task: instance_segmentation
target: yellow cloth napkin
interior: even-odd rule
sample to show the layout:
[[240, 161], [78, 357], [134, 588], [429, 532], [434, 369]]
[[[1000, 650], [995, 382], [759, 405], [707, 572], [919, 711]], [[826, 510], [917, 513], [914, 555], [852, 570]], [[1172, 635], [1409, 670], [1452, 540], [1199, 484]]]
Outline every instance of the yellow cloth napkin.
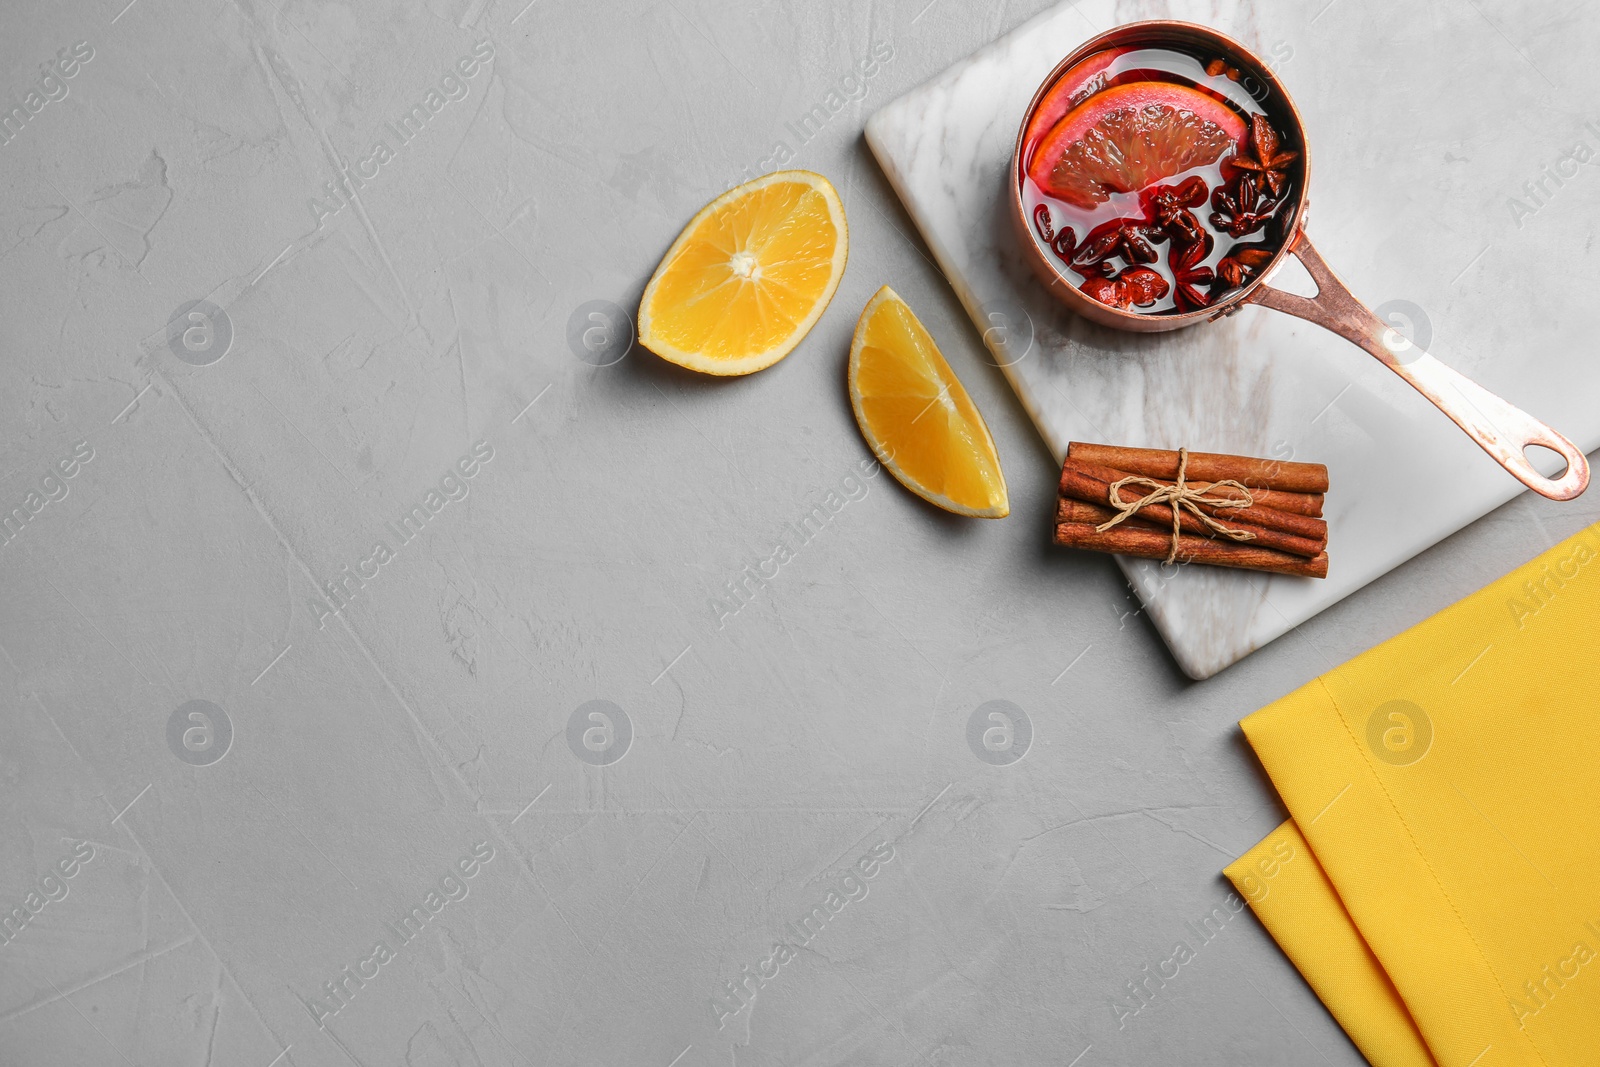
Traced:
[[1291, 819], [1224, 871], [1269, 932], [1374, 1067], [1437, 1067], [1402, 999], [1352, 921], [1333, 886]]
[[1425, 622], [1327, 674], [1243, 721], [1243, 729], [1293, 817], [1225, 872], [1374, 1067], [1597, 1067], [1600, 1063], [1600, 526], [1594, 526]]

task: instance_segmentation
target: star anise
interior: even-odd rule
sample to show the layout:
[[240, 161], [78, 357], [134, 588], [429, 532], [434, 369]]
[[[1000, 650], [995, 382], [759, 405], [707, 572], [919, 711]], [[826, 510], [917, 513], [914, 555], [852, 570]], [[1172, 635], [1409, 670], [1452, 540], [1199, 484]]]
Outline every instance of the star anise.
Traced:
[[1140, 196], [1149, 220], [1158, 224], [1170, 234], [1174, 242], [1193, 243], [1199, 241], [1203, 233], [1200, 223], [1189, 209], [1203, 205], [1209, 191], [1205, 181], [1197, 174], [1176, 185], [1160, 185]]
[[1156, 271], [1146, 266], [1129, 266], [1114, 278], [1094, 277], [1085, 280], [1081, 287], [1083, 292], [1102, 303], [1125, 310], [1134, 305], [1145, 307], [1152, 305], [1166, 295], [1170, 287], [1168, 282]]
[[1201, 240], [1184, 245], [1175, 244], [1169, 251], [1168, 259], [1175, 283], [1174, 298], [1179, 311], [1196, 309], [1208, 306], [1213, 297], [1200, 287], [1211, 285], [1214, 280], [1214, 273], [1211, 267], [1202, 265], [1214, 250], [1214, 242], [1210, 233], [1203, 233]]
[[1273, 197], [1280, 197], [1287, 185], [1286, 167], [1300, 156], [1297, 151], [1284, 150], [1277, 132], [1263, 115], [1257, 114], [1251, 116], [1250, 145], [1255, 157], [1236, 156], [1229, 162], [1232, 168], [1250, 174], [1256, 184], [1265, 186]]
[[1166, 241], [1167, 235], [1161, 227], [1138, 218], [1116, 218], [1098, 226], [1087, 235], [1071, 262], [1071, 266], [1081, 274], [1087, 274], [1097, 268], [1103, 276], [1109, 276], [1102, 264], [1111, 257], [1120, 255], [1131, 264], [1157, 262], [1160, 256], [1151, 243]]
[[1259, 188], [1254, 175], [1241, 173], [1230, 185], [1219, 186], [1212, 196], [1213, 213], [1209, 216], [1212, 226], [1236, 238], [1254, 233], [1265, 225], [1283, 201], [1263, 194]]
[[1227, 288], [1238, 288], [1250, 280], [1272, 260], [1276, 250], [1260, 245], [1236, 246], [1219, 262], [1216, 273], [1221, 284]]

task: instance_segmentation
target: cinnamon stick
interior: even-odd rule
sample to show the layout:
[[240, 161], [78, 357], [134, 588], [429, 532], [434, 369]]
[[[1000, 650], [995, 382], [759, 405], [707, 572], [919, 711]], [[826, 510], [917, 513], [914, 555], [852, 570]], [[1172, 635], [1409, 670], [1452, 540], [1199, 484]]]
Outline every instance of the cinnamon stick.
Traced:
[[[1180, 508], [1179, 514], [1180, 530], [1184, 533], [1239, 547], [1253, 546], [1272, 549], [1309, 559], [1325, 551], [1326, 542], [1290, 534], [1236, 521], [1224, 512], [1217, 517], [1227, 528], [1253, 534], [1249, 540], [1235, 541], [1215, 532], [1191, 513]], [[1132, 524], [1163, 530], [1170, 540], [1172, 512], [1168, 505], [1148, 504], [1126, 519], [1122, 525]], [[1103, 490], [1096, 498], [1088, 489], [1081, 495], [1074, 491], [1068, 498], [1058, 500], [1058, 521], [1077, 521], [1068, 516], [1072, 504], [1084, 502], [1106, 507], [1107, 497]], [[1110, 509], [1110, 517], [1116, 514], [1116, 509]]]
[[[1248, 486], [1254, 504], [1279, 512], [1316, 518], [1323, 517], [1324, 494], [1319, 493], [1305, 493], [1274, 490], [1253, 486]], [[1204, 480], [1196, 481], [1186, 477], [1186, 485], [1209, 494], [1237, 496], [1237, 490], [1232, 487]], [[1175, 485], [1174, 479], [1151, 478], [1164, 485]], [[1116, 472], [1119, 479], [1135, 472]], [[1099, 468], [1107, 471], [1113, 468]]]
[[[1187, 481], [1213, 481], [1236, 480], [1248, 486], [1274, 490], [1308, 493], [1327, 493], [1329, 485], [1326, 465], [1189, 451], [1185, 477]], [[1175, 479], [1177, 475], [1179, 457], [1177, 451], [1126, 447], [1071, 441], [1068, 454], [1072, 458], [1153, 478]]]
[[[1256, 527], [1282, 532], [1304, 541], [1321, 544], [1315, 550], [1295, 553], [1313, 556], [1327, 544], [1327, 524], [1323, 519], [1282, 511], [1255, 503], [1249, 507], [1241, 508], [1196, 504], [1202, 511], [1231, 526], [1249, 529], [1254, 533]], [[1081, 462], [1070, 457], [1064, 462], [1060, 485], [1061, 495], [1093, 503], [1115, 506], [1109, 496], [1110, 485], [1128, 476], [1127, 472]], [[1148, 490], [1137, 485], [1122, 487], [1121, 498], [1126, 502], [1145, 495]], [[1140, 514], [1150, 512], [1152, 518], [1159, 518], [1157, 525], [1170, 526], [1171, 514], [1147, 506]], [[1214, 494], [1223, 498], [1242, 499], [1234, 487], [1222, 486]], [[1206, 533], [1205, 525], [1191, 516], [1193, 532]], [[1271, 545], [1257, 537], [1255, 543], [1290, 551], [1297, 551], [1285, 545]], [[1270, 491], [1251, 489], [1251, 500], [1255, 501]], [[1193, 483], [1193, 488], [1206, 493], [1209, 483]], [[1152, 479], [1168, 486], [1172, 482]], [[1310, 548], [1310, 543], [1299, 547]]]
[[[1054, 537], [1055, 544], [1144, 558], [1165, 559], [1171, 548], [1171, 534], [1148, 526], [1136, 526], [1127, 522], [1100, 533], [1094, 528], [1116, 514], [1110, 509], [1075, 500], [1061, 500]], [[1309, 559], [1270, 549], [1224, 540], [1180, 534], [1178, 561], [1325, 579], [1329, 559], [1325, 552]]]
[[[1254, 505], [1282, 512], [1316, 518], [1322, 517], [1324, 494], [1280, 491], [1251, 486], [1250, 493]], [[1070, 454], [1066, 461], [1102, 480], [1115, 481], [1134, 473], [1084, 461]], [[1186, 485], [1205, 493], [1238, 498], [1238, 489], [1211, 481], [1190, 479], [1186, 475]], [[1176, 484], [1172, 478], [1151, 478], [1167, 487]]]

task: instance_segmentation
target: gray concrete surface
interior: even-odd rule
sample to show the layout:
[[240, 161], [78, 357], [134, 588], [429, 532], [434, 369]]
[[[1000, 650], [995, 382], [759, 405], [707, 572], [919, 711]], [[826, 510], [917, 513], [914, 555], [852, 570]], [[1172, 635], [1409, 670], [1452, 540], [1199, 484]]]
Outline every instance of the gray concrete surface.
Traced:
[[[1564, 506], [1523, 497], [1205, 684], [1182, 679], [1110, 560], [1051, 550], [1046, 537], [1056, 471], [923, 249], [859, 137], [871, 110], [1038, 11], [1041, 4], [620, 2], [437, 0], [380, 5], [116, 0], [71, 6], [9, 4], [0, 18], [6, 101], [28, 113], [0, 151], [1, 504], [27, 512], [0, 546], [0, 910], [28, 915], [0, 946], [0, 1061], [8, 1065], [885, 1064], [1359, 1064], [1362, 1059], [1247, 911], [1196, 935], [1229, 894], [1218, 870], [1283, 816], [1235, 725], [1241, 716], [1466, 594], [1600, 515], [1600, 497]], [[840, 188], [851, 220], [851, 264], [831, 310], [794, 356], [749, 379], [711, 382], [606, 343], [607, 303], [630, 309], [670, 239], [705, 200], [770, 163], [778, 141]], [[855, 311], [886, 281], [917, 307], [990, 420], [1012, 489], [1013, 517], [984, 524], [937, 515], [881, 473], [868, 478], [842, 379]], [[1587, 17], [1498, 1], [1427, 16], [1483, 21], [1484, 61], [1559, 71], [1584, 59]], [[713, 601], [831, 489], [843, 504], [736, 615]], [[804, 144], [789, 128], [880, 42], [894, 55]], [[1308, 35], [1358, 42], [1372, 0], [1303, 4]], [[1183, 940], [1196, 956], [1144, 1002], [1128, 991]], [[1012, 761], [968, 744], [994, 711], [1014, 722]], [[1565, 191], [1568, 225], [1594, 228], [1600, 184]], [[355, 198], [328, 190], [342, 164], [367, 175]], [[406, 143], [390, 129], [422, 106]]]

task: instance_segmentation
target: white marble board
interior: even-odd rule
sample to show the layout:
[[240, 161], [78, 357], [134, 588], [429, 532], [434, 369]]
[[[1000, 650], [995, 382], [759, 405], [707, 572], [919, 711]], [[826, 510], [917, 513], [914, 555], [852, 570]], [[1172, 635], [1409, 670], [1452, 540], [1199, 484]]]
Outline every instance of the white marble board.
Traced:
[[[1318, 7], [1184, 2], [1130, 4], [1090, 0], [1053, 8], [879, 110], [867, 123], [867, 142], [978, 330], [1010, 322], [1010, 336], [989, 329], [985, 343], [1058, 460], [1072, 439], [1323, 461], [1329, 466], [1330, 576], [1319, 581], [1188, 566], [1169, 577], [1153, 562], [1117, 557], [1179, 665], [1193, 679], [1209, 677], [1508, 500], [1522, 488], [1418, 394], [1354, 346], [1295, 318], [1254, 306], [1213, 323], [1157, 336], [1101, 329], [1065, 311], [1029, 275], [1004, 212], [1004, 182], [1016, 130], [1036, 86], [1062, 57], [1097, 32], [1136, 18], [1171, 17], [1211, 24], [1265, 55], [1305, 116], [1312, 161], [1308, 232], [1333, 267], [1370, 307], [1400, 307], [1431, 352], [1592, 450], [1600, 445], [1600, 371], [1580, 309], [1592, 304], [1595, 220], [1600, 214], [1600, 156], [1558, 186], [1535, 209], [1523, 186], [1579, 142], [1600, 149], [1600, 125], [1581, 106], [1600, 95], [1600, 65], [1540, 68], [1506, 29], [1484, 19], [1442, 18], [1414, 0], [1346, 19]], [[1274, 283], [1310, 294], [1309, 278], [1299, 287], [1283, 271]], [[1049, 530], [1049, 515], [1016, 518]]]

